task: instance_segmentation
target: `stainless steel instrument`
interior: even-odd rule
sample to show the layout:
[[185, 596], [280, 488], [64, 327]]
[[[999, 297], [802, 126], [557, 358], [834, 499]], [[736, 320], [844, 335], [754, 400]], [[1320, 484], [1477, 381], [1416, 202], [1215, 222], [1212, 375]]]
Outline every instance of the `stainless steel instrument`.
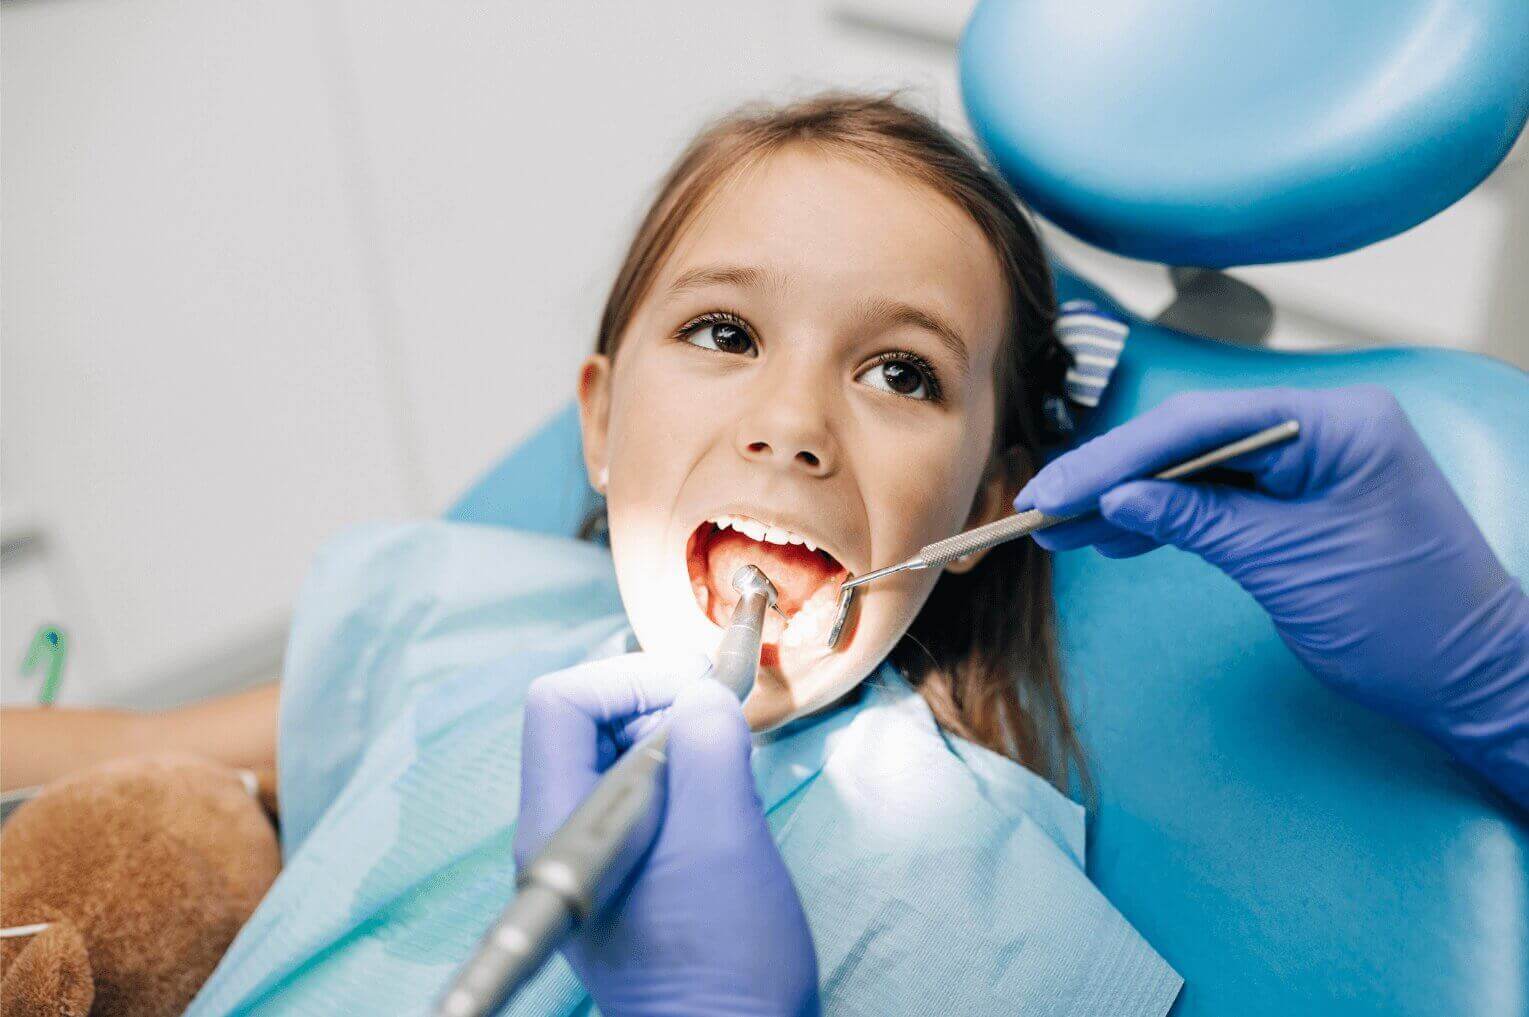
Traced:
[[[830, 648], [837, 644], [847, 619], [854, 590], [862, 585], [899, 572], [944, 566], [970, 554], [1010, 541], [1075, 517], [1052, 517], [1033, 509], [986, 524], [927, 545], [906, 561], [846, 580], [841, 586], [834, 619], [826, 640]], [[1270, 427], [1154, 474], [1152, 479], [1175, 480], [1226, 462], [1238, 456], [1293, 439], [1299, 432], [1299, 422], [1292, 419]]]

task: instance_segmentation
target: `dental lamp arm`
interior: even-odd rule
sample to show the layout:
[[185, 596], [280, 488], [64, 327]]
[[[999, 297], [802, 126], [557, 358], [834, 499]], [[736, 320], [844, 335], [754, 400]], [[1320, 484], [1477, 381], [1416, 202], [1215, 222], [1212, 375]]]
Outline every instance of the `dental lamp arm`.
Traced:
[[[1168, 543], [1197, 554], [1236, 580], [1269, 613], [1284, 642], [1317, 678], [1362, 703], [1423, 730], [1525, 808], [1529, 808], [1529, 596], [1500, 563], [1391, 395], [1376, 386], [1328, 390], [1258, 389], [1180, 395], [1047, 464], [1018, 495], [1015, 508], [1068, 516], [1097, 504], [1100, 514], [1037, 533], [1034, 539], [1052, 551], [1094, 545], [1107, 557], [1131, 557]], [[1136, 479], [1177, 458], [1288, 417], [1301, 422], [1299, 439], [1228, 464], [1252, 474], [1257, 489]]]
[[667, 801], [655, 839], [620, 900], [565, 943], [563, 954], [607, 1017], [640, 1014], [661, 1017], [780, 1017], [818, 1014], [816, 959], [801, 903], [767, 827], [750, 768], [751, 737], [736, 697], [717, 682], [697, 680], [706, 669], [706, 659], [641, 653], [589, 663], [537, 680], [528, 697], [525, 713], [521, 806], [515, 848], [518, 863], [535, 855], [593, 787], [618, 750], [646, 734], [666, 708], [669, 722]]

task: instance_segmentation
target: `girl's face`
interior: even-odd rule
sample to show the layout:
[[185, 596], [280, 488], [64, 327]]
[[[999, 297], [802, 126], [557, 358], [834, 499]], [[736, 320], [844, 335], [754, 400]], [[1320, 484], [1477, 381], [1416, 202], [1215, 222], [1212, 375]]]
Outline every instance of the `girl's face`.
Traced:
[[771, 728], [832, 703], [872, 672], [914, 620], [939, 575], [935, 569], [904, 573], [862, 588], [837, 648], [824, 643], [842, 578], [907, 559], [925, 544], [1004, 511], [1009, 485], [985, 477], [994, 427], [996, 362], [1008, 313], [999, 261], [979, 229], [956, 205], [920, 183], [842, 156], [793, 147], [764, 159], [722, 187], [680, 237], [610, 358], [594, 355], [582, 367], [579, 390], [587, 467], [607, 496], [611, 544], [621, 593], [636, 635], [645, 649], [714, 650], [737, 598], [728, 580], [740, 565], [753, 562], [774, 582], [789, 623], [768, 614], [760, 674], [744, 711], [755, 730]]

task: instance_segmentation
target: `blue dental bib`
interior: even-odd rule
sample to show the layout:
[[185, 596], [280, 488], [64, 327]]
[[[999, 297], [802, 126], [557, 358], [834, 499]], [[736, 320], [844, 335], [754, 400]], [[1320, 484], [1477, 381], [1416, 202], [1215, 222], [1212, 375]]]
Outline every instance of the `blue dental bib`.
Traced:
[[[260, 1012], [305, 1014], [425, 1012], [512, 894], [522, 701], [533, 678], [603, 653], [621, 652], [629, 639], [607, 553], [590, 544], [487, 527], [433, 522], [357, 530], [324, 552], [300, 600], [287, 661], [279, 742], [285, 871], [190, 1009], [191, 1015]], [[1033, 774], [1002, 757], [940, 732], [921, 697], [884, 664], [852, 702], [760, 741], [754, 767], [771, 826], [803, 899], [819, 956], [825, 1014], [1003, 1013], [1162, 1015], [1178, 993], [1180, 979], [1093, 887], [1083, 872], [1083, 811]], [[503, 1012], [518, 1015], [589, 1014], [593, 1003], [559, 956]]]

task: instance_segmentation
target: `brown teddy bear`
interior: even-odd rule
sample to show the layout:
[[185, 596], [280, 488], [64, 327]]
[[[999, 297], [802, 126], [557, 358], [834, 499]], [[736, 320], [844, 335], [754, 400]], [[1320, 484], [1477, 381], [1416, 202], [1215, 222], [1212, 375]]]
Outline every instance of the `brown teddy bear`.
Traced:
[[280, 854], [274, 826], [252, 793], [251, 780], [239, 771], [195, 757], [164, 755], [111, 761], [55, 782], [14, 812], [0, 832], [0, 1014], [64, 1017], [179, 1014], [184, 1011], [279, 872]]

